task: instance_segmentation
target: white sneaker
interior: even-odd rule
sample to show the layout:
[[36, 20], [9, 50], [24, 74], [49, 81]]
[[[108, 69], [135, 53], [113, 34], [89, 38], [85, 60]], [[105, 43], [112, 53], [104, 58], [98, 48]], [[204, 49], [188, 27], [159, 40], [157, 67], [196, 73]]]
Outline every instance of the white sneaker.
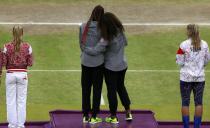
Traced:
[[16, 128], [16, 125], [10, 124], [9, 123], [8, 128]]
[[25, 128], [25, 126], [23, 125], [19, 126], [16, 127], [18, 128]]

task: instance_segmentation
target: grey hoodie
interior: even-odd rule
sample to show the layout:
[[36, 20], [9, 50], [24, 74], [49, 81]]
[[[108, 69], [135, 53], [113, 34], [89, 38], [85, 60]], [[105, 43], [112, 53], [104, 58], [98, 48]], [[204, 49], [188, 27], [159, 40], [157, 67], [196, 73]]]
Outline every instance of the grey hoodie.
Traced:
[[[80, 27], [79, 40], [81, 51], [81, 64], [88, 67], [96, 67], [103, 64], [104, 62], [104, 54], [102, 53], [98, 53], [98, 54], [93, 56], [88, 54], [87, 53], [83, 51], [83, 48], [81, 42], [82, 38], [82, 34], [84, 31], [85, 25], [87, 24], [82, 24]], [[87, 32], [86, 42], [83, 44], [88, 47], [92, 47], [96, 46], [100, 39], [101, 38], [100, 33], [98, 30], [97, 26], [97, 22], [96, 21], [92, 21], [89, 26], [88, 33]]]
[[106, 68], [112, 71], [121, 71], [127, 68], [127, 62], [126, 58], [124, 54], [124, 49], [126, 45], [127, 47], [127, 40], [124, 34], [125, 33], [120, 33], [110, 42], [108, 42], [101, 40], [100, 41], [95, 47], [86, 47], [84, 48], [84, 52], [93, 56], [103, 53], [105, 50], [105, 59], [104, 57], [105, 68]]

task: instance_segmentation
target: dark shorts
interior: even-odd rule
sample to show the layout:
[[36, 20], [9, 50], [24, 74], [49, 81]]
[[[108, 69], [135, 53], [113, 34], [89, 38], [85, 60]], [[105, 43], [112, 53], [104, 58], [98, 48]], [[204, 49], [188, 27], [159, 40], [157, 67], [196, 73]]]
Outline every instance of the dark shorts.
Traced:
[[203, 103], [203, 94], [205, 85], [205, 81], [203, 82], [188, 82], [180, 81], [180, 87], [182, 102], [182, 106], [189, 106], [190, 104], [190, 98], [192, 90], [194, 94], [194, 100], [195, 106], [202, 105]]

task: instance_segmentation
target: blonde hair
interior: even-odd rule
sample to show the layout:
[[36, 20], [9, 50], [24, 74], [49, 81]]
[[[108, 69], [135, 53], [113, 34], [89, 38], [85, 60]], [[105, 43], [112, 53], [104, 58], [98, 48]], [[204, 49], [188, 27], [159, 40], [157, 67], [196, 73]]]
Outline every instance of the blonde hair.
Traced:
[[13, 29], [13, 40], [15, 44], [15, 48], [14, 46], [15, 52], [19, 52], [20, 50], [20, 46], [22, 42], [23, 28], [20, 26], [14, 26]]
[[187, 24], [188, 38], [191, 38], [192, 39], [193, 51], [196, 51], [201, 50], [201, 41], [199, 32], [199, 28], [198, 25], [194, 24], [189, 24], [188, 26]]

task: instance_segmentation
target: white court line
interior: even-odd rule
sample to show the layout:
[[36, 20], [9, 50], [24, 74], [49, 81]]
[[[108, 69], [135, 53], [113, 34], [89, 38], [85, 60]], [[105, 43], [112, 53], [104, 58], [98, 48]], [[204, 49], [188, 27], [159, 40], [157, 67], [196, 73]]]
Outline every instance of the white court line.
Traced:
[[78, 26], [82, 24], [83, 23], [78, 23], [80, 22], [76, 23], [62, 22], [0, 22], [0, 25], [56, 25], [67, 26], [65, 25], [70, 26]]
[[[160, 72], [171, 73], [175, 73], [180, 71], [178, 70], [127, 70], [127, 72], [133, 72], [131, 73], [140, 72], [138, 73], [145, 72], [152, 72], [155, 73], [153, 72], [159, 73]], [[28, 70], [28, 72], [81, 72], [81, 70]], [[206, 70], [205, 72], [210, 72], [210, 70]], [[4, 72], [6, 71], [4, 70], [3, 70]]]
[[[127, 72], [167, 72], [172, 73], [179, 72], [179, 70], [127, 70]], [[81, 70], [27, 70], [30, 72], [81, 72]], [[210, 72], [210, 70], [206, 70], [205, 72]]]
[[[0, 22], [0, 25], [49, 25], [64, 26], [78, 26], [82, 24], [81, 22]], [[189, 24], [190, 23], [178, 22], [151, 22], [139, 23], [135, 22], [137, 23], [123, 23], [123, 25], [128, 26], [185, 26]], [[199, 23], [195, 23], [201, 26], [210, 26], [210, 23], [206, 22], [199, 22], [201, 23], [197, 22]]]
[[[165, 22], [167, 23], [163, 22], [157, 22], [151, 23], [147, 22], [149, 23], [125, 23], [122, 25], [129, 26], [185, 26], [191, 23], [187, 23], [175, 22], [167, 22], [169, 23]], [[198, 24], [200, 26], [210, 26], [210, 23], [195, 23]]]

